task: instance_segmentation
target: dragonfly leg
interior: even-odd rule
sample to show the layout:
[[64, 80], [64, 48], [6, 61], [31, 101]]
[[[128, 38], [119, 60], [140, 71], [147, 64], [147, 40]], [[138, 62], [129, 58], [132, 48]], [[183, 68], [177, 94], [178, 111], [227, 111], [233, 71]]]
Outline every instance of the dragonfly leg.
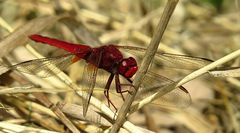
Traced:
[[[132, 83], [134, 82], [129, 78], [126, 79], [131, 83], [129, 84], [123, 84], [121, 85], [128, 86], [129, 86], [135, 90], [133, 91], [136, 91], [135, 87]], [[129, 90], [128, 90], [128, 93], [132, 95], [133, 93], [132, 89], [131, 91]]]
[[[121, 90], [121, 93], [123, 93], [127, 92], [132, 95], [132, 90], [128, 89], [130, 90]], [[121, 84], [121, 86], [128, 86], [135, 89], [135, 87], [131, 84]]]
[[125, 101], [125, 99], [122, 93], [127, 92], [125, 91], [120, 90], [122, 89], [121, 86], [119, 78], [119, 74], [117, 74], [119, 73], [115, 74], [115, 79], [116, 89], [117, 93], [120, 93], [122, 97], [123, 101]]
[[131, 84], [132, 83], [131, 79], [127, 79], [130, 83], [130, 84], [122, 84], [120, 83], [119, 76], [117, 73], [115, 76], [116, 89], [117, 93], [121, 93], [121, 95], [123, 99], [123, 102], [125, 100], [123, 96], [123, 93], [129, 92], [127, 93], [131, 94], [133, 93], [129, 90], [122, 90], [122, 87], [120, 86], [129, 86], [135, 88], [132, 84]]
[[108, 79], [107, 83], [104, 90], [104, 94], [107, 99], [109, 108], [110, 107], [110, 103], [115, 109], [116, 111], [117, 109], [110, 99], [109, 95], [109, 91], [111, 83], [114, 77], [114, 73], [113, 75], [112, 73]]
[[[120, 93], [122, 97], [123, 101], [125, 100], [123, 94], [124, 93], [129, 92], [127, 93], [131, 94], [131, 91], [127, 90], [122, 90], [122, 87], [120, 86], [129, 86], [134, 88], [135, 87], [131, 84], [121, 84], [119, 78], [119, 74], [115, 74], [115, 78], [116, 88], [117, 93]], [[130, 79], [126, 79], [131, 83], [132, 83]]]
[[109, 94], [109, 89], [105, 89], [104, 92], [105, 98], [106, 96], [108, 103], [109, 108], [111, 104], [116, 111], [117, 113], [117, 108], [116, 107], [110, 99]]

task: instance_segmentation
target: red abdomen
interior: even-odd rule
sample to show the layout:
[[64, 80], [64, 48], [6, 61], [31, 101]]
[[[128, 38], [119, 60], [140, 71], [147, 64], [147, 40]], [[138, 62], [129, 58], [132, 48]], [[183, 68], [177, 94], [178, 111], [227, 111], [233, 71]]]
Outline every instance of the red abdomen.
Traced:
[[51, 45], [65, 50], [71, 53], [75, 54], [80, 58], [84, 57], [84, 56], [90, 52], [92, 48], [89, 46], [81, 44], [68, 43], [68, 42], [63, 41], [51, 38], [46, 37], [39, 35], [35, 34], [28, 37], [36, 42], [39, 42]]

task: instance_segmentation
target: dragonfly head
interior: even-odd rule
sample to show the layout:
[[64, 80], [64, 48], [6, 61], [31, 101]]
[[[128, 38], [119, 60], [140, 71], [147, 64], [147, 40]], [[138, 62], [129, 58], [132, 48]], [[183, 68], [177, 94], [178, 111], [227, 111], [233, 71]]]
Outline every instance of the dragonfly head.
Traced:
[[128, 57], [130, 58], [126, 58], [122, 60], [118, 68], [118, 70], [119, 74], [120, 74], [126, 78], [130, 78], [135, 74], [138, 69], [137, 63], [135, 59], [132, 57]]

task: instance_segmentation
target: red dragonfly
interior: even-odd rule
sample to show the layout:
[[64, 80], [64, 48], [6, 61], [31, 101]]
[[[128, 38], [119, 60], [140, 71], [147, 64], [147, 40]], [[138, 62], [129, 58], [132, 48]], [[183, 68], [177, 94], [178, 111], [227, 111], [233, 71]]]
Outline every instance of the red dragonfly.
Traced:
[[[102, 69], [110, 73], [110, 75], [105, 86], [104, 94], [107, 99], [109, 107], [110, 104], [117, 110], [112, 102], [109, 97], [109, 90], [113, 79], [115, 80], [116, 90], [117, 93], [120, 93], [124, 101], [123, 93], [129, 90], [122, 90], [122, 85], [119, 78], [120, 74], [123, 77], [131, 84], [132, 82], [131, 78], [137, 72], [138, 68], [136, 60], [132, 57], [124, 58], [122, 53], [120, 51], [121, 48], [131, 50], [138, 51], [142, 51], [146, 50], [143, 48], [128, 46], [106, 45], [95, 48], [82, 44], [75, 44], [35, 34], [28, 37], [31, 39], [31, 40], [63, 49], [70, 53], [70, 54], [55, 57], [38, 59], [27, 61], [14, 65], [7, 67], [10, 69], [18, 70], [18, 71], [27, 73], [36, 74], [41, 77], [45, 77], [52, 76], [57, 70], [53, 69], [49, 69], [49, 65], [55, 65], [61, 69], [64, 69], [68, 66], [81, 59], [86, 60], [86, 65], [83, 74], [82, 83], [85, 83], [82, 89], [87, 90], [87, 94], [83, 98], [83, 114], [86, 115], [89, 104], [95, 85], [98, 69]], [[162, 61], [164, 65], [171, 67], [174, 66], [179, 68], [188, 69], [196, 69], [206, 65], [213, 61], [203, 58], [193, 57], [181, 55], [162, 53], [157, 53], [156, 59]], [[149, 73], [144, 77], [143, 88], [143, 93], [149, 92], [152, 89], [158, 91], [163, 87], [168, 85], [174, 83], [174, 81], [154, 73]], [[192, 101], [188, 92], [183, 86], [177, 88], [163, 96], [163, 98], [174, 100], [176, 104], [180, 103], [181, 99], [186, 100], [180, 104], [188, 105]]]

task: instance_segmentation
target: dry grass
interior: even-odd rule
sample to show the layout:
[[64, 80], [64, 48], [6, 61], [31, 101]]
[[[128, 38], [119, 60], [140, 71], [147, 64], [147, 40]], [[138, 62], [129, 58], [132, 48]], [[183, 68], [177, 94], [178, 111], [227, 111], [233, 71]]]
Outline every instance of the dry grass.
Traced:
[[[239, 113], [240, 93], [240, 81], [236, 78], [217, 78], [210, 75], [200, 76], [219, 65], [235, 67], [239, 67], [239, 60], [234, 58], [238, 57], [240, 23], [239, 12], [239, 4], [238, 0], [234, 2], [224, 1], [220, 9], [205, 2], [199, 2], [187, 0], [181, 0], [178, 4], [161, 41], [159, 50], [167, 53], [184, 54], [218, 60], [195, 72], [172, 68], [167, 69], [158, 64], [151, 67], [151, 71], [160, 74], [177, 81], [187, 76], [182, 82], [192, 97], [192, 104], [187, 108], [179, 109], [153, 105], [145, 106], [141, 109], [131, 108], [130, 112], [137, 111], [129, 117], [119, 132], [140, 132], [183, 133], [187, 132], [206, 133], [240, 133], [240, 117]], [[98, 1], [92, 0], [68, 0], [56, 1], [40, 0], [36, 1], [28, 0], [17, 1], [13, 0], [0, 1], [0, 34], [1, 38], [0, 47], [1, 66], [9, 65], [32, 59], [60, 55], [64, 54], [64, 51], [45, 45], [34, 43], [28, 39], [28, 35], [36, 33], [72, 42], [87, 44], [93, 47], [111, 43], [122, 45], [131, 45], [143, 47], [147, 47], [153, 35], [167, 1], [145, 0], [134, 1], [122, 0], [105, 0]], [[108, 131], [116, 116], [114, 109], [108, 107], [102, 91], [105, 82], [102, 77], [95, 89], [101, 91], [95, 93], [91, 100], [91, 105], [86, 117], [83, 118], [80, 88], [83, 67], [85, 62], [73, 64], [70, 68], [48, 78], [40, 78], [35, 75], [30, 75], [13, 71], [7, 71], [0, 67], [0, 91], [0, 132], [99, 132]], [[111, 98], [118, 108], [124, 104], [120, 98], [112, 93]], [[238, 71], [234, 70], [231, 75], [239, 76]], [[166, 88], [174, 88], [177, 82]], [[141, 61], [141, 56], [135, 55]], [[56, 70], [55, 66], [50, 66]]]

